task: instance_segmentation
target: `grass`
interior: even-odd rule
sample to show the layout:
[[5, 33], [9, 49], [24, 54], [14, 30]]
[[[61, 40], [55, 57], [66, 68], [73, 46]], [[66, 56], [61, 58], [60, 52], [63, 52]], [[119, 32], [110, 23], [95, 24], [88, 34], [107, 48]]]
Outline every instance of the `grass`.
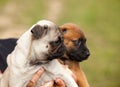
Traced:
[[[120, 87], [120, 82], [119, 84], [120, 78], [120, 74], [119, 76], [120, 68], [119, 70], [120, 62], [120, 56], [119, 52], [120, 48], [120, 41], [119, 37], [120, 33], [120, 1], [118, 0], [78, 0], [62, 0], [64, 8], [59, 20], [57, 23], [60, 25], [61, 25], [67, 22], [72, 22], [78, 24], [86, 34], [88, 40], [87, 41], [88, 48], [90, 49], [91, 53], [91, 54], [90, 58], [86, 61], [82, 62], [81, 65], [86, 74], [86, 75], [91, 86], [92, 87]], [[11, 0], [19, 6], [20, 13], [21, 13], [16, 20], [18, 21], [16, 23], [25, 25], [26, 24], [30, 26], [37, 21], [41, 19], [44, 19], [46, 16], [47, 9], [46, 8], [46, 1], [44, 0], [37, 0], [33, 2], [32, 0]], [[0, 8], [3, 8], [6, 3], [8, 3], [8, 0], [1, 0], [0, 3]]]

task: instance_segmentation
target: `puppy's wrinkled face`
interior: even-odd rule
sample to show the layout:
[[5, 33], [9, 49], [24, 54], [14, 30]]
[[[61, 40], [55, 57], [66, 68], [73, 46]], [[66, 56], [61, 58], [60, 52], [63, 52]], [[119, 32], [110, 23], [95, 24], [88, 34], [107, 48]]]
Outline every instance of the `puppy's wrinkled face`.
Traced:
[[30, 62], [33, 66], [33, 64], [35, 65], [36, 64], [45, 63], [53, 59], [61, 57], [64, 53], [65, 51], [65, 47], [63, 43], [63, 39], [62, 34], [60, 31], [59, 27], [55, 24], [49, 21], [43, 20], [44, 21], [40, 21], [36, 24], [35, 24], [31, 30], [33, 41], [32, 39], [31, 50], [31, 62]]
[[64, 39], [64, 43], [67, 49], [66, 55], [67, 55], [70, 60], [79, 61], [79, 62], [83, 60], [87, 59], [90, 54], [90, 53], [86, 45], [86, 39], [84, 33], [80, 30], [78, 26], [72, 23], [66, 23], [68, 24], [63, 24], [65, 25], [61, 26], [61, 31], [62, 29]]

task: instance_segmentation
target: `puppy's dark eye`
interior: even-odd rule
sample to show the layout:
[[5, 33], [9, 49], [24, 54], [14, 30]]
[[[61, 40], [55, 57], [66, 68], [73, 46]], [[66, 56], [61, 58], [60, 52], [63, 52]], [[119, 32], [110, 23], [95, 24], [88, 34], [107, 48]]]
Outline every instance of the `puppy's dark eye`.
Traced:
[[81, 41], [77, 40], [73, 40], [72, 42], [77, 46], [81, 44]]
[[48, 29], [48, 25], [44, 25], [44, 29]]
[[79, 46], [83, 43], [84, 39], [79, 39], [77, 40], [73, 40], [73, 43], [77, 46]]

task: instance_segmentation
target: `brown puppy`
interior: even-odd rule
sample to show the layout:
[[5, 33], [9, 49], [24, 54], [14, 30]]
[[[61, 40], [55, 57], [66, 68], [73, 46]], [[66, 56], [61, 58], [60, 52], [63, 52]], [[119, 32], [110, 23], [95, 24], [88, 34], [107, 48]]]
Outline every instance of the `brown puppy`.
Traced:
[[87, 59], [89, 57], [90, 53], [86, 45], [86, 38], [84, 34], [76, 24], [70, 23], [66, 23], [68, 24], [65, 24], [61, 26], [61, 31], [62, 29], [64, 39], [64, 43], [67, 49], [66, 55], [65, 56], [60, 59], [62, 60], [60, 60], [63, 64], [68, 65], [68, 66], [73, 72], [76, 76], [77, 78], [77, 82], [79, 86], [80, 87], [89, 87], [89, 85], [87, 81], [86, 77], [83, 71], [80, 67], [79, 62], [80, 62]]

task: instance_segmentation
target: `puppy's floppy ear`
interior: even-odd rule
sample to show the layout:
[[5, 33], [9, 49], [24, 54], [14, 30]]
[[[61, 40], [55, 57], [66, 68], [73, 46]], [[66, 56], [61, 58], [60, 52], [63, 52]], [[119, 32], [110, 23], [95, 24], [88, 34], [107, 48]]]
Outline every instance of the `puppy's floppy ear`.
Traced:
[[43, 27], [39, 25], [36, 25], [32, 28], [31, 33], [32, 33], [34, 38], [37, 39], [39, 39], [42, 35], [47, 33], [48, 26], [46, 25], [43, 26]]

